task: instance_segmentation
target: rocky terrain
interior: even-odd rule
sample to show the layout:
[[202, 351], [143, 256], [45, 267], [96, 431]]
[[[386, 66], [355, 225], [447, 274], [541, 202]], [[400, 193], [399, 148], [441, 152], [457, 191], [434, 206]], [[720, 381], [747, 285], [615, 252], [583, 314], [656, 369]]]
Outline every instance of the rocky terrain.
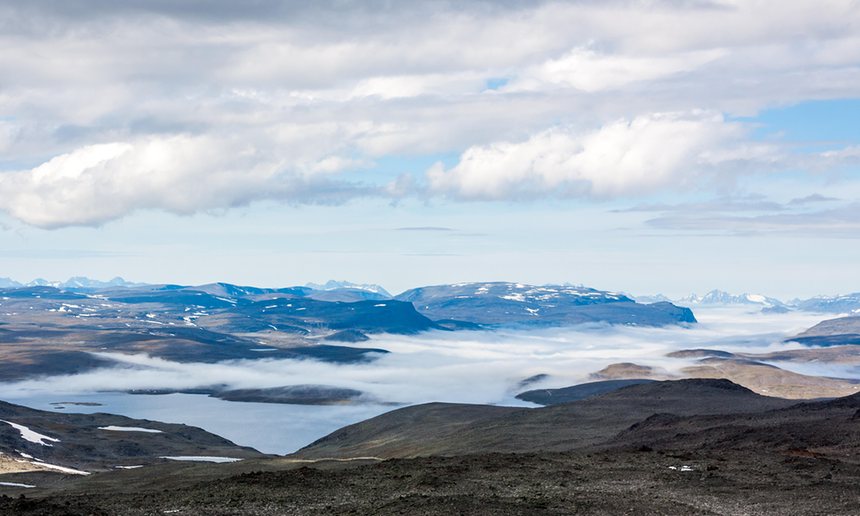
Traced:
[[726, 380], [690, 380], [655, 382], [628, 386], [608, 393], [577, 401], [535, 409], [497, 406], [436, 403], [417, 405], [399, 409], [337, 431], [298, 451], [294, 456], [305, 459], [372, 457], [388, 458], [439, 455], [454, 455], [484, 451], [512, 452], [565, 451], [596, 445], [631, 425], [656, 413], [666, 412], [678, 415], [715, 414], [756, 412], [786, 407], [796, 403], [790, 400], [762, 396]]
[[[402, 409], [344, 429], [290, 457], [216, 465], [166, 464], [81, 477], [66, 477], [48, 484], [35, 472], [0, 477], [12, 483], [43, 481], [42, 488], [5, 487], [8, 496], [0, 496], [0, 512], [32, 515], [287, 514], [676, 514], [747, 515], [856, 514], [860, 508], [860, 395], [808, 404], [763, 397], [728, 382], [711, 379], [639, 384], [585, 400], [539, 409], [522, 409], [434, 404]], [[514, 441], [500, 452], [498, 437], [508, 432]], [[357, 457], [360, 453], [376, 453], [389, 458]], [[462, 439], [469, 443], [468, 449], [455, 442]], [[647, 406], [630, 415], [631, 407]]]
[[[790, 339], [805, 346], [761, 354], [702, 348], [676, 350], [655, 365], [617, 362], [590, 373], [591, 382], [555, 389], [538, 388], [555, 380], [543, 373], [510, 384], [520, 399], [546, 406], [538, 408], [440, 403], [407, 406], [337, 430], [288, 457], [269, 457], [194, 427], [108, 415], [46, 412], [0, 403], [0, 514], [521, 514], [860, 514], [860, 382], [851, 379], [801, 374], [782, 367], [783, 363], [847, 367], [860, 365], [857, 316], [825, 321]], [[214, 362], [276, 358], [307, 358], [341, 364], [370, 362], [388, 351], [356, 344], [376, 333], [411, 334], [416, 332], [559, 326], [584, 323], [645, 326], [695, 323], [692, 312], [668, 303], [640, 304], [623, 295], [580, 287], [485, 283], [423, 287], [395, 297], [374, 287], [336, 284], [270, 289], [216, 283], [198, 287], [77, 283], [81, 284], [14, 286], [0, 291], [0, 381], [73, 373], [113, 365], [116, 354], [145, 354], [176, 362]], [[360, 391], [322, 383], [239, 389], [215, 379], [212, 384], [185, 391], [145, 389], [141, 393], [194, 392], [232, 401], [323, 405], [375, 401]], [[194, 463], [187, 459], [237, 462]]]
[[107, 470], [164, 462], [166, 457], [202, 456], [207, 457], [246, 458], [263, 457], [257, 450], [238, 446], [225, 439], [195, 427], [129, 418], [110, 414], [70, 414], [40, 411], [0, 401], [0, 454], [7, 470], [15, 466], [26, 469], [51, 470], [74, 474], [86, 474], [94, 471]]

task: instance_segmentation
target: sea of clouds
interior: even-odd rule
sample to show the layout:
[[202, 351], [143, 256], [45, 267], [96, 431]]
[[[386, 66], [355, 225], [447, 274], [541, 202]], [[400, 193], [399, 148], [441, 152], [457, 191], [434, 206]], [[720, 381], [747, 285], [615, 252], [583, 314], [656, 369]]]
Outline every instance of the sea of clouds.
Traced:
[[[524, 389], [521, 382], [536, 375], [547, 376], [529, 387], [560, 387], [589, 381], [591, 374], [613, 363], [629, 362], [658, 368], [672, 374], [693, 361], [665, 357], [667, 353], [683, 349], [706, 348], [740, 352], [760, 353], [802, 347], [784, 340], [815, 324], [822, 316], [808, 313], [764, 314], [751, 312], [747, 309], [701, 309], [696, 312], [701, 323], [688, 327], [673, 326], [661, 328], [597, 325], [550, 329], [446, 332], [438, 331], [409, 336], [380, 335], [358, 346], [387, 349], [391, 352], [366, 363], [338, 364], [309, 360], [258, 359], [208, 363], [179, 363], [149, 356], [103, 353], [98, 355], [115, 361], [113, 366], [78, 374], [40, 378], [2, 385], [2, 390], [9, 398], [44, 393], [85, 393], [142, 389], [190, 389], [221, 385], [231, 388], [262, 388], [289, 385], [327, 385], [354, 389], [366, 393], [363, 401], [403, 404], [437, 401], [507, 404], [517, 403], [513, 396]], [[779, 363], [781, 367], [803, 369], [810, 365]], [[823, 366], [819, 364], [812, 368], [820, 374]]]

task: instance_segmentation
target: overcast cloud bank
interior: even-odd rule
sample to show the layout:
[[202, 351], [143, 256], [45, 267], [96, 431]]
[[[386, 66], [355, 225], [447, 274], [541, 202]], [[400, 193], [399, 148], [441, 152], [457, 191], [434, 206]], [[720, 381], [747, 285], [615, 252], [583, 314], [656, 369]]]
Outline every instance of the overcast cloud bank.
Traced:
[[[668, 192], [708, 190], [716, 183], [731, 192], [738, 176], [774, 173], [796, 162], [796, 151], [778, 141], [763, 143], [749, 135], [754, 123], [732, 119], [771, 107], [813, 99], [851, 98], [860, 82], [860, 12], [850, 0], [819, 2], [540, 2], [527, 5], [502, 2], [314, 2], [257, 2], [239, 7], [231, 2], [125, 2], [36, 0], [31, 2], [0, 1], [0, 45], [13, 51], [0, 54], [5, 79], [0, 84], [0, 209], [24, 223], [46, 228], [101, 224], [140, 210], [162, 210], [178, 214], [226, 209], [268, 199], [291, 203], [341, 203], [357, 197], [444, 196], [457, 199], [508, 200], [556, 195], [587, 198], [642, 197]], [[414, 172], [373, 173], [374, 164], [385, 157], [459, 156], [456, 163]], [[803, 173], [818, 173], [856, 162], [856, 146], [845, 145], [803, 155]]]

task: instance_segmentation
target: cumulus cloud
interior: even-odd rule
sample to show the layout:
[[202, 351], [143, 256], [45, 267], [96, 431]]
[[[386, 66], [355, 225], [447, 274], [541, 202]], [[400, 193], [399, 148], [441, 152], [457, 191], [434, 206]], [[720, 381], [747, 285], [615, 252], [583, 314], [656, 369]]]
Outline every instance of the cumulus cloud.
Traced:
[[26, 223], [47, 228], [75, 225], [97, 225], [141, 209], [159, 209], [179, 214], [244, 205], [257, 200], [274, 199], [298, 202], [325, 202], [368, 193], [363, 187], [328, 178], [330, 174], [356, 164], [347, 157], [332, 156], [316, 159], [294, 154], [292, 161], [245, 142], [210, 136], [180, 136], [149, 138], [130, 143], [124, 142], [86, 146], [56, 157], [31, 170], [0, 174], [0, 195], [4, 200], [3, 209]]
[[[464, 155], [460, 165], [430, 174], [430, 192], [465, 198], [509, 198], [515, 186], [531, 197], [559, 187], [564, 195], [610, 197], [696, 184], [705, 169], [748, 161], [752, 150], [741, 143], [743, 128], [712, 113], [753, 114], [766, 107], [811, 99], [853, 97], [860, 78], [860, 12], [850, 0], [824, 2], [529, 2], [256, 2], [237, 8], [234, 2], [134, 2], [34, 0], [0, 2], [0, 59], [4, 79], [0, 83], [0, 191], [4, 200], [0, 209], [25, 222], [46, 227], [100, 223], [144, 208], [182, 213], [225, 208], [259, 200], [342, 199], [384, 190], [391, 197], [414, 194], [416, 180], [354, 175], [379, 158]], [[58, 171], [58, 161], [72, 162], [116, 141], [130, 148], [83, 170]], [[856, 150], [833, 151], [832, 162], [856, 161]], [[643, 150], [649, 142], [662, 144], [660, 155]], [[487, 88], [488, 80], [507, 80], [503, 87]], [[475, 184], [488, 178], [485, 191]]]
[[765, 145], [751, 145], [743, 142], [744, 129], [739, 124], [727, 122], [719, 115], [711, 113], [659, 113], [610, 123], [593, 132], [579, 133], [561, 128], [541, 132], [522, 142], [473, 147], [464, 152], [457, 165], [448, 170], [438, 164], [427, 173], [431, 190], [464, 198], [493, 199], [549, 194], [602, 197], [638, 195], [661, 188], [684, 188], [708, 179], [705, 174], [719, 170], [724, 173], [738, 162], [746, 164], [767, 161], [773, 150]]

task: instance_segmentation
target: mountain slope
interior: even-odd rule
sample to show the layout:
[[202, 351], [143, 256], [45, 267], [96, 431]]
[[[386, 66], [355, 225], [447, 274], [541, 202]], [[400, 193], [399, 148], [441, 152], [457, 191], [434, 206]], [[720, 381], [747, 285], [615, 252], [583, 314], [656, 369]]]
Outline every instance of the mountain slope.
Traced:
[[666, 412], [682, 415], [752, 412], [790, 406], [792, 401], [765, 397], [725, 380], [681, 380], [636, 385], [584, 400], [535, 409], [473, 405], [434, 403], [399, 409], [339, 430], [295, 453], [296, 458], [345, 457], [376, 456], [382, 458], [500, 452], [565, 451], [597, 445], [629, 426], [654, 414]]
[[[625, 388], [606, 396], [546, 409], [516, 409], [493, 407], [467, 415], [476, 406], [426, 405], [382, 415], [383, 421], [369, 446], [384, 447], [398, 423], [403, 427], [398, 435], [418, 441], [440, 425], [450, 425], [452, 440], [458, 439], [457, 426], [465, 439], [477, 442], [472, 428], [479, 425], [488, 435], [485, 444], [454, 455], [385, 460], [300, 460], [281, 458], [208, 466], [168, 464], [65, 480], [63, 486], [27, 492], [27, 499], [0, 496], [0, 512], [31, 515], [62, 514], [73, 516], [118, 514], [139, 515], [172, 513], [257, 515], [262, 514], [472, 514], [491, 515], [556, 514], [776, 514], [794, 516], [810, 514], [857, 515], [857, 487], [860, 476], [860, 395], [823, 402], [784, 405], [785, 401], [758, 397], [728, 382], [712, 381], [662, 382]], [[629, 404], [648, 403], [653, 413], [617, 430], [616, 420], [594, 444], [565, 443], [572, 451], [555, 451], [539, 448], [508, 454], [491, 448], [496, 425], [510, 419], [542, 440], [550, 426], [576, 433], [576, 426], [593, 422], [557, 417], [561, 409], [596, 403], [608, 411], [607, 416], [624, 416], [624, 399]], [[23, 473], [12, 481], [39, 483], [41, 479]], [[524, 418], [509, 410], [540, 414], [540, 419]], [[354, 435], [340, 434], [344, 441], [367, 429], [353, 424]], [[699, 404], [703, 414], [677, 414]], [[4, 488], [15, 496], [25, 489]], [[452, 407], [457, 417], [444, 415]]]
[[788, 454], [812, 457], [817, 456], [851, 456], [860, 450], [860, 393], [827, 401], [799, 403], [789, 407], [752, 414], [734, 414], [681, 416], [665, 414], [657, 414], [632, 426], [612, 439], [608, 444], [634, 447], [647, 446], [654, 449], [689, 450], [701, 451], [778, 449]]
[[621, 388], [656, 381], [649, 379], [622, 379], [620, 380], [609, 380], [585, 383], [567, 387], [551, 389], [539, 389], [527, 391], [517, 394], [515, 398], [546, 406], [571, 402], [607, 393]]
[[787, 340], [811, 346], [835, 346], [853, 344], [860, 344], [860, 316], [851, 316], [826, 320]]
[[470, 283], [430, 286], [411, 289], [394, 297], [398, 300], [413, 303], [418, 311], [434, 320], [462, 320], [485, 325], [503, 325], [556, 326], [591, 323], [627, 324], [649, 326], [696, 322], [691, 310], [666, 303], [640, 304], [621, 294], [582, 287], [546, 285], [539, 286], [499, 282], [489, 283]]
[[163, 456], [208, 456], [246, 458], [264, 456], [255, 450], [238, 446], [225, 439], [195, 427], [144, 420], [138, 420], [112, 414], [69, 414], [41, 411], [0, 401], [0, 452], [5, 456], [86, 471], [113, 469], [118, 466], [133, 466], [163, 462]]

